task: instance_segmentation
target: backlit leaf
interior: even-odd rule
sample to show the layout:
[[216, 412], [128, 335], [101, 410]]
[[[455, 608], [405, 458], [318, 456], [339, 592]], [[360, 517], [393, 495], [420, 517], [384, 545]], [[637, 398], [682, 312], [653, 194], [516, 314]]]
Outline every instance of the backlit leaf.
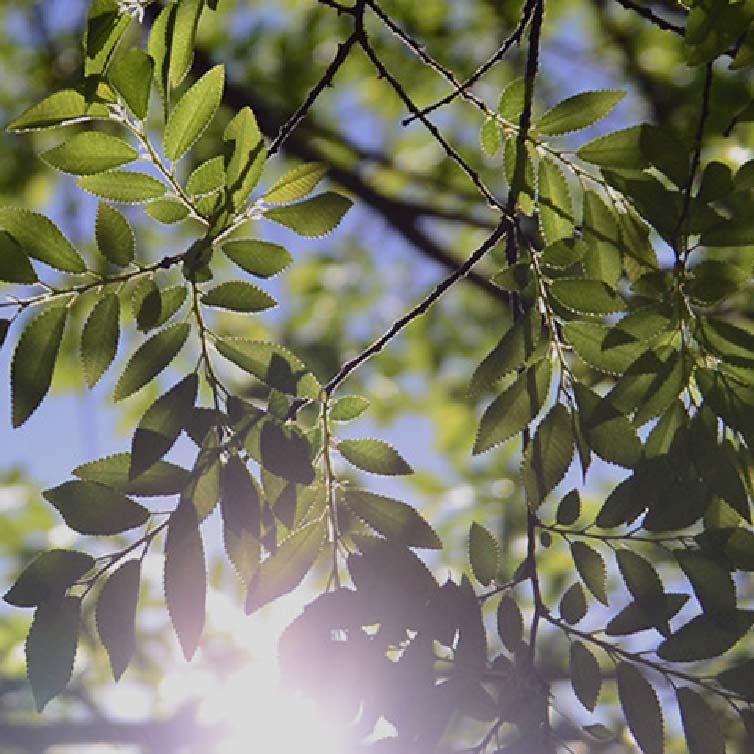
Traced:
[[540, 411], [547, 397], [550, 385], [551, 367], [548, 360], [544, 360], [529, 369], [521, 373], [514, 383], [507, 389], [487, 408], [482, 417], [473, 450], [475, 455], [482, 453], [510, 438], [527, 427]]
[[542, 116], [536, 125], [537, 131], [549, 135], [560, 135], [587, 128], [608, 115], [613, 109], [625, 96], [625, 92], [617, 90], [600, 90], [580, 93], [560, 102]]
[[115, 293], [106, 293], [97, 303], [88, 318], [82, 331], [81, 348], [81, 356], [85, 379], [89, 387], [93, 387], [111, 364], [116, 355], [120, 330], [120, 301]]
[[625, 311], [625, 303], [617, 291], [603, 281], [573, 278], [559, 278], [550, 284], [550, 291], [552, 295], [560, 304], [577, 313], [597, 316]]
[[581, 582], [576, 582], [569, 587], [564, 593], [559, 605], [560, 616], [568, 623], [572, 625], [576, 624], [586, 615], [587, 609], [587, 605], [586, 600]]
[[192, 372], [152, 404], [140, 421], [133, 438], [131, 453], [131, 469], [129, 473], [132, 478], [136, 478], [164, 456], [171, 449], [184, 427], [186, 420], [195, 404], [198, 388], [198, 376]]
[[28, 324], [21, 335], [14, 353], [11, 368], [11, 387], [12, 421], [14, 428], [22, 425], [39, 406], [49, 390], [66, 322], [68, 310], [67, 306], [57, 306], [46, 309]]
[[681, 714], [681, 718], [689, 754], [725, 754], [725, 742], [719, 722], [719, 715], [710, 708], [701, 695], [689, 688], [678, 688], [676, 692], [677, 700]]
[[488, 585], [493, 581], [498, 572], [499, 562], [499, 549], [496, 539], [487, 529], [476, 522], [472, 522], [469, 532], [469, 558], [474, 575], [481, 584]]
[[239, 281], [230, 281], [221, 284], [203, 294], [201, 300], [206, 305], [243, 313], [251, 313], [261, 311], [275, 306], [277, 302], [268, 294], [259, 288], [251, 284]]
[[705, 613], [697, 616], [680, 628], [659, 646], [657, 653], [660, 658], [672, 662], [689, 662], [717, 657], [732, 648], [746, 633], [754, 622], [754, 612], [747, 610], [735, 610], [723, 615], [712, 617]]
[[139, 590], [141, 571], [141, 564], [139, 560], [129, 560], [119, 567], [107, 580], [98, 598], [96, 609], [96, 623], [99, 636], [108, 653], [113, 674], [116, 681], [120, 679], [130, 662], [135, 650], [135, 619]]
[[190, 330], [190, 326], [184, 322], [169, 327], [157, 333], [139, 347], [129, 361], [115, 388], [113, 399], [117, 402], [131, 395], [139, 390], [167, 367], [184, 345]]
[[257, 277], [266, 278], [272, 277], [290, 265], [293, 260], [289, 252], [283, 246], [255, 239], [240, 239], [226, 242], [221, 248], [224, 254], [242, 269]]
[[571, 547], [571, 554], [580, 577], [593, 595], [603, 604], [608, 605], [607, 588], [607, 572], [604, 560], [596, 550], [582, 542], [572, 542]]
[[207, 580], [204, 552], [196, 509], [189, 499], [182, 498], [178, 506], [170, 516], [165, 546], [164, 589], [168, 612], [185, 657], [188, 661], [194, 656], [204, 629]]
[[619, 698], [628, 726], [643, 754], [662, 754], [664, 750], [664, 730], [662, 713], [655, 690], [634, 665], [627, 662], [620, 662], [616, 668], [616, 674]]
[[166, 157], [173, 162], [180, 159], [191, 147], [206, 129], [214, 116], [221, 102], [224, 86], [224, 66], [218, 65], [208, 71], [178, 100], [165, 125], [164, 142]]
[[70, 680], [76, 653], [81, 616], [81, 599], [76, 597], [65, 597], [60, 600], [42, 603], [37, 609], [26, 643], [27, 674], [31, 685], [37, 711], [41, 712], [48, 702], [64, 690]]
[[190, 211], [183, 202], [173, 199], [159, 199], [146, 205], [144, 211], [152, 218], [164, 224], [173, 224], [181, 221], [188, 217]]
[[12, 283], [31, 284], [37, 282], [38, 277], [26, 253], [13, 237], [4, 231], [0, 231], [0, 281]]
[[113, 62], [108, 71], [108, 78], [111, 85], [120, 96], [137, 119], [144, 120], [147, 116], [151, 83], [154, 73], [154, 62], [150, 56], [138, 48], [131, 48]]
[[81, 93], [73, 89], [64, 89], [53, 94], [29, 108], [8, 124], [7, 130], [13, 132], [19, 132], [39, 130], [64, 125], [94, 118], [109, 118], [109, 112], [106, 106], [101, 104], [90, 104]]
[[501, 599], [496, 613], [498, 634], [504, 645], [509, 651], [514, 652], [520, 649], [523, 638], [523, 618], [520, 608], [514, 599], [508, 595], [504, 595]]
[[440, 549], [443, 545], [434, 530], [414, 508], [400, 501], [364, 490], [350, 488], [345, 491], [344, 502], [351, 511], [376, 531], [388, 539], [408, 546], [433, 549]]
[[109, 172], [83, 176], [77, 180], [77, 184], [86, 191], [100, 198], [127, 204], [138, 204], [162, 197], [166, 192], [166, 186], [159, 180], [146, 173], [122, 170], [117, 170]]
[[169, 72], [169, 79], [172, 87], [176, 87], [182, 82], [189, 70], [194, 56], [194, 52], [196, 32], [203, 5], [205, 0], [181, 0], [178, 5], [171, 31], [171, 42]]
[[135, 257], [135, 238], [130, 225], [125, 217], [119, 210], [101, 202], [98, 208], [95, 229], [97, 246], [101, 254], [111, 263], [122, 267], [128, 265]]
[[327, 166], [321, 163], [310, 163], [294, 168], [279, 179], [263, 197], [264, 201], [271, 203], [286, 203], [296, 201], [305, 197], [313, 191], [327, 172]]
[[86, 271], [86, 265], [78, 252], [52, 221], [43, 215], [22, 208], [5, 206], [0, 208], [0, 227], [7, 231], [29, 256], [63, 272], [80, 273]]
[[571, 463], [574, 451], [574, 439], [570, 412], [564, 405], [557, 403], [547, 414], [537, 428], [533, 438], [526, 450], [522, 467], [522, 476], [529, 503], [534, 509], [541, 504], [549, 493], [564, 477]]
[[66, 590], [93, 568], [95, 564], [94, 558], [87, 554], [70, 550], [54, 549], [40, 554], [27, 566], [3, 598], [6, 603], [19, 607], [33, 607], [47, 601], [53, 601], [63, 596]]
[[265, 217], [289, 228], [299, 235], [306, 237], [321, 237], [333, 231], [339, 224], [346, 213], [353, 204], [350, 200], [334, 192], [327, 192], [295, 204], [270, 208], [265, 211]]
[[266, 384], [284, 393], [296, 396], [315, 400], [320, 397], [321, 387], [316, 378], [308, 371], [301, 360], [285, 348], [272, 343], [230, 337], [218, 339], [216, 343], [217, 349], [224, 357]]
[[567, 181], [560, 167], [546, 157], [539, 162], [538, 191], [538, 199], [539, 219], [543, 237], [548, 244], [569, 237], [573, 233], [574, 225], [572, 201]]
[[359, 417], [370, 407], [370, 401], [366, 398], [359, 395], [346, 395], [336, 400], [333, 404], [329, 412], [330, 419], [334, 421], [350, 421]]
[[144, 497], [161, 496], [169, 496], [181, 493], [189, 480], [189, 471], [166, 461], [159, 461], [143, 474], [135, 478], [130, 479], [131, 458], [130, 453], [120, 453], [84, 464], [74, 469], [73, 474], [84, 480], [100, 483], [124, 494]]
[[559, 525], [572, 526], [578, 519], [581, 513], [581, 499], [578, 490], [573, 489], [562, 498], [557, 510], [556, 518]]
[[342, 440], [337, 447], [342, 456], [359, 469], [376, 474], [394, 476], [413, 474], [413, 469], [392, 446], [380, 440], [372, 439]]
[[571, 681], [575, 694], [583, 706], [590, 712], [594, 711], [600, 692], [602, 684], [602, 676], [598, 662], [590, 650], [581, 641], [573, 641], [570, 647], [570, 663]]
[[321, 549], [326, 533], [325, 521], [321, 520], [307, 525], [298, 530], [281, 543], [277, 551], [263, 562], [253, 577], [248, 589], [245, 608], [248, 615], [261, 607], [294, 589], [302, 581], [313, 565]]
[[75, 135], [61, 144], [41, 154], [41, 158], [49, 165], [63, 172], [78, 175], [90, 175], [105, 172], [136, 160], [139, 154], [133, 147], [121, 139], [101, 132], [87, 131]]
[[123, 494], [96, 482], [81, 480], [72, 480], [44, 492], [45, 499], [58, 509], [69, 527], [82, 534], [103, 535], [117, 534], [144, 525], [149, 517], [149, 511]]
[[226, 184], [232, 206], [237, 210], [242, 207], [258, 183], [267, 155], [263, 137], [253, 112], [249, 107], [243, 107], [229, 122], [223, 134], [223, 140], [229, 145], [226, 149], [229, 155], [226, 165]]

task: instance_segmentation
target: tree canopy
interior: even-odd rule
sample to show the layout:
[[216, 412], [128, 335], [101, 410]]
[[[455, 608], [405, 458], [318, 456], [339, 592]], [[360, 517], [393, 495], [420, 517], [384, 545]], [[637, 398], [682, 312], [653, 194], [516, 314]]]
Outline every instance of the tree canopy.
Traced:
[[[246, 4], [230, 0], [95, 0], [56, 6], [25, 1], [3, 9], [2, 162], [0, 173], [0, 347], [9, 386], [5, 509], [0, 548], [5, 583], [0, 656], [0, 750], [37, 752], [66, 744], [112, 743], [150, 751], [230, 751], [225, 726], [195, 713], [203, 695], [198, 684], [191, 704], [124, 722], [107, 695], [116, 682], [157, 700], [174, 653], [218, 678], [245, 662], [229, 631], [227, 599], [254, 624], [281, 606], [293, 605], [273, 649], [284, 685], [336, 727], [334, 754], [549, 754], [578, 751], [711, 754], [754, 750], [754, 657], [751, 653], [754, 465], [754, 162], [752, 158], [754, 9], [752, 0], [538, 0], [492, 1], [308, 0]], [[249, 705], [244, 746], [294, 751], [294, 745], [254, 737], [264, 690]], [[78, 395], [82, 450], [60, 406]], [[290, 710], [288, 726], [315, 725]]]

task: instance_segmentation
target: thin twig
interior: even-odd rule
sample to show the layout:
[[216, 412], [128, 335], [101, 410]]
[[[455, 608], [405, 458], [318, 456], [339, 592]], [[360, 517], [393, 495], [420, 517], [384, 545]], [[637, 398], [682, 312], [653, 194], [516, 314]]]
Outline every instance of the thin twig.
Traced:
[[494, 231], [485, 241], [467, 260], [450, 275], [443, 280], [433, 291], [407, 313], [393, 323], [384, 334], [358, 355], [344, 364], [336, 374], [326, 385], [324, 389], [327, 395], [331, 395], [334, 391], [345, 379], [349, 375], [371, 357], [382, 350], [397, 334], [418, 317], [425, 313], [439, 297], [455, 283], [465, 277], [475, 264], [485, 256], [513, 226], [509, 218], [503, 218]]
[[530, 19], [535, 0], [527, 0], [517, 27], [496, 52], [486, 61], [465, 81], [458, 84], [456, 90], [435, 103], [424, 108], [404, 120], [402, 125], [407, 125], [415, 119], [426, 115], [451, 102], [466, 91], [478, 81], [493, 67], [500, 62], [514, 45], [519, 43]]

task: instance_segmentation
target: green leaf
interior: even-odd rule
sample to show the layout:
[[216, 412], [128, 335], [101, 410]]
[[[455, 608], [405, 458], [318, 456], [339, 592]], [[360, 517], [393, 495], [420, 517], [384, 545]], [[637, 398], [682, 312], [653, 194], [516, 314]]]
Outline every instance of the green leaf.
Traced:
[[203, 294], [201, 300], [206, 305], [243, 313], [251, 313], [261, 311], [276, 306], [277, 302], [265, 292], [256, 286], [242, 281], [230, 281], [221, 284]]
[[352, 201], [334, 192], [326, 192], [296, 204], [270, 208], [265, 211], [264, 216], [292, 230], [299, 235], [306, 237], [321, 237], [328, 234], [336, 228], [352, 205]]
[[501, 599], [496, 613], [497, 629], [499, 635], [504, 645], [509, 651], [514, 652], [520, 649], [523, 638], [523, 617], [520, 609], [516, 601], [508, 595], [504, 595]]
[[88, 554], [69, 550], [55, 549], [40, 554], [26, 567], [9, 591], [3, 596], [4, 602], [17, 607], [33, 607], [48, 601], [53, 601], [63, 596], [64, 592], [95, 566], [95, 560]]
[[214, 116], [221, 102], [224, 86], [224, 66], [218, 65], [203, 75], [177, 102], [165, 125], [164, 142], [166, 157], [173, 162], [180, 159], [193, 145], [206, 129]]
[[82, 331], [81, 346], [81, 356], [86, 383], [90, 388], [94, 386], [113, 361], [117, 351], [120, 329], [119, 321], [120, 315], [120, 301], [115, 293], [106, 293], [96, 304], [86, 322]]
[[570, 647], [570, 667], [571, 681], [575, 694], [582, 705], [592, 713], [595, 709], [602, 685], [602, 676], [598, 662], [590, 650], [581, 641], [573, 641]]
[[174, 22], [171, 29], [171, 41], [169, 71], [169, 79], [171, 87], [177, 87], [183, 80], [188, 72], [193, 61], [196, 33], [203, 6], [205, 0], [181, 0], [176, 10]]
[[566, 526], [571, 526], [577, 521], [581, 513], [581, 499], [578, 490], [574, 489], [567, 493], [562, 499], [557, 510], [556, 519], [558, 524]]
[[81, 480], [71, 480], [57, 487], [45, 491], [43, 495], [62, 515], [67, 525], [73, 530], [83, 534], [100, 535], [109, 535], [118, 534], [145, 524], [150, 515], [148, 510], [121, 493], [96, 482]]
[[175, 199], [159, 199], [146, 205], [144, 211], [153, 219], [164, 224], [173, 224], [184, 220], [189, 214], [189, 210], [183, 202]]
[[587, 251], [587, 246], [582, 240], [570, 238], [562, 238], [559, 240], [546, 246], [540, 253], [540, 260], [542, 265], [556, 269], [566, 269], [571, 266], [582, 260]]
[[183, 429], [196, 401], [198, 386], [198, 376], [192, 372], [152, 404], [140, 421], [133, 438], [131, 453], [131, 468], [129, 474], [131, 478], [136, 478], [164, 456], [172, 447]]
[[265, 202], [272, 203], [284, 203], [293, 202], [304, 198], [312, 192], [327, 173], [327, 165], [320, 163], [308, 163], [292, 169], [276, 182], [270, 190], [262, 197]]
[[669, 622], [684, 606], [688, 600], [688, 595], [671, 593], [665, 595], [660, 600], [650, 603], [631, 602], [608, 622], [605, 632], [608, 636], [623, 636], [630, 635], [650, 629], [656, 629], [666, 636], [670, 633]]
[[485, 119], [480, 131], [480, 143], [483, 150], [488, 156], [494, 156], [499, 150], [503, 142], [503, 132], [501, 127], [495, 118], [490, 118]]
[[730, 573], [715, 561], [697, 552], [689, 550], [678, 550], [675, 554], [678, 562], [693, 588], [695, 594], [704, 612], [712, 616], [724, 616], [731, 613], [736, 608], [736, 588]]
[[329, 413], [329, 418], [334, 421], [340, 421], [345, 422], [350, 421], [359, 417], [370, 407], [370, 401], [366, 398], [359, 395], [347, 395], [338, 399], [333, 403]]
[[249, 584], [245, 608], [247, 614], [254, 612], [268, 603], [291, 591], [300, 584], [313, 565], [321, 549], [326, 533], [326, 526], [323, 519], [302, 527], [281, 543], [277, 551], [263, 562]]
[[47, 308], [26, 326], [17, 344], [11, 366], [11, 387], [12, 421], [14, 427], [19, 427], [31, 416], [41, 403], [49, 390], [67, 318], [68, 309], [65, 305]]
[[741, 696], [750, 702], [754, 702], [754, 659], [749, 659], [724, 671], [717, 676], [717, 681], [725, 688]]
[[87, 20], [87, 24], [84, 36], [84, 47], [86, 54], [84, 69], [84, 76], [92, 79], [100, 77], [106, 70], [120, 39], [134, 20], [127, 14], [121, 13], [118, 4], [113, 0], [94, 0], [91, 5]]
[[94, 175], [83, 176], [77, 180], [78, 186], [91, 194], [100, 198], [127, 204], [138, 204], [162, 197], [166, 192], [166, 186], [159, 180], [145, 173], [119, 170]]
[[97, 212], [95, 231], [97, 246], [101, 254], [112, 264], [122, 267], [127, 266], [135, 258], [135, 237], [130, 225], [126, 218], [119, 210], [104, 203], [100, 203]]
[[586, 277], [601, 281], [614, 289], [623, 272], [623, 256], [625, 251], [618, 214], [594, 191], [585, 191], [583, 197], [583, 225], [582, 240], [587, 245], [582, 265]]
[[232, 455], [221, 468], [221, 510], [226, 535], [232, 533], [242, 538], [247, 531], [255, 538], [259, 538], [262, 512], [262, 502], [259, 490], [245, 463], [237, 455]]
[[635, 338], [623, 335], [613, 327], [589, 322], [573, 321], [564, 323], [563, 330], [566, 339], [571, 345], [579, 358], [589, 366], [607, 374], [618, 375], [624, 373], [628, 368], [647, 348], [647, 344]]
[[200, 450], [191, 473], [191, 480], [183, 492], [183, 499], [193, 505], [201, 522], [214, 510], [221, 497], [221, 469], [218, 430], [214, 428], [203, 438]]
[[144, 497], [161, 496], [170, 496], [181, 493], [189, 481], [190, 473], [185, 469], [165, 461], [160, 461], [143, 474], [133, 479], [130, 478], [131, 458], [130, 453], [120, 453], [84, 464], [74, 469], [73, 474], [82, 479], [99, 483], [125, 494]]
[[434, 549], [441, 549], [442, 543], [433, 529], [412, 506], [397, 500], [363, 490], [348, 488], [344, 494], [344, 502], [352, 512], [376, 531], [390, 540], [407, 546]]
[[541, 133], [552, 136], [565, 134], [586, 128], [592, 125], [608, 115], [625, 96], [625, 92], [617, 90], [602, 90], [579, 93], [560, 102], [546, 113], [536, 124], [536, 129]]
[[157, 333], [139, 347], [131, 358], [116, 385], [113, 396], [114, 401], [118, 402], [138, 391], [148, 383], [169, 365], [184, 345], [190, 331], [190, 326], [186, 323], [180, 323], [169, 327]]
[[303, 398], [319, 400], [321, 392], [321, 386], [315, 377], [307, 371], [303, 362], [288, 350], [275, 344], [241, 338], [227, 337], [216, 340], [216, 346], [221, 355], [266, 384], [284, 393]]
[[616, 557], [621, 574], [629, 592], [638, 603], [650, 606], [664, 598], [664, 587], [653, 565], [643, 557], [631, 550], [623, 548], [616, 551]]
[[754, 612], [747, 610], [733, 610], [724, 615], [712, 616], [705, 613], [694, 618], [680, 628], [661, 644], [657, 651], [659, 657], [670, 662], [690, 662], [718, 657], [733, 647], [748, 631], [754, 622]]
[[497, 541], [487, 529], [476, 522], [472, 522], [469, 532], [469, 558], [474, 575], [482, 585], [487, 586], [494, 580], [499, 568], [499, 549]]
[[676, 695], [689, 754], [725, 754], [725, 740], [719, 722], [719, 715], [713, 711], [699, 694], [688, 688], [677, 688]]
[[144, 120], [148, 112], [150, 89], [155, 67], [154, 62], [150, 56], [138, 48], [131, 48], [115, 60], [109, 69], [108, 76], [109, 81], [113, 88], [120, 96], [137, 119]]
[[578, 416], [583, 437], [594, 452], [607, 462], [631, 468], [637, 464], [641, 458], [642, 452], [641, 442], [629, 420], [616, 409], [607, 397], [601, 397], [582, 383], [574, 383], [574, 389], [579, 410]]
[[48, 702], [64, 690], [71, 676], [76, 653], [81, 616], [81, 598], [65, 597], [60, 600], [41, 604], [37, 609], [26, 643], [27, 674], [31, 685], [37, 711], [41, 712]]
[[5, 206], [0, 208], [0, 227], [7, 231], [29, 256], [63, 272], [80, 273], [86, 271], [86, 265], [78, 252], [52, 221], [43, 215], [25, 209]]
[[751, 268], [743, 268], [729, 261], [711, 260], [705, 260], [694, 266], [691, 272], [691, 279], [687, 281], [685, 289], [692, 300], [704, 306], [710, 306], [734, 294], [749, 283], [751, 276]]
[[226, 183], [232, 206], [236, 211], [240, 210], [258, 183], [267, 156], [263, 137], [253, 112], [249, 107], [243, 107], [228, 124], [223, 134], [223, 139], [228, 145], [226, 152], [229, 156], [226, 166]]
[[580, 577], [592, 594], [604, 605], [608, 605], [607, 586], [607, 572], [604, 560], [597, 551], [582, 542], [572, 542], [571, 547], [571, 554]]
[[26, 253], [10, 234], [0, 230], [0, 281], [12, 283], [32, 284], [38, 281], [38, 277]]
[[651, 164], [644, 151], [643, 144], [646, 139], [646, 127], [641, 125], [628, 128], [597, 138], [583, 146], [577, 152], [577, 156], [587, 162], [605, 168], [639, 170], [648, 168]]
[[270, 472], [284, 479], [306, 485], [311, 484], [316, 476], [311, 461], [311, 447], [307, 439], [297, 427], [284, 424], [268, 415], [264, 416], [260, 411], [260, 416], [253, 418], [251, 426], [245, 437], [244, 446], [251, 456]]
[[664, 730], [662, 712], [655, 690], [634, 665], [627, 662], [620, 662], [616, 667], [616, 675], [619, 700], [629, 728], [643, 754], [664, 754]]
[[484, 359], [475, 370], [470, 381], [469, 390], [470, 395], [476, 395], [487, 389], [492, 388], [500, 378], [521, 368], [533, 354], [541, 338], [542, 327], [540, 314], [532, 307], [526, 314], [507, 331], [498, 344]]
[[119, 138], [101, 132], [90, 131], [79, 133], [57, 146], [41, 154], [41, 158], [50, 166], [63, 172], [81, 176], [101, 173], [134, 161], [138, 158], [138, 153], [131, 145]]
[[525, 429], [538, 414], [546, 401], [550, 386], [551, 368], [549, 360], [545, 359], [520, 374], [514, 383], [506, 390], [487, 408], [482, 417], [473, 450], [475, 456], [501, 443]]
[[498, 106], [498, 111], [503, 118], [514, 123], [518, 122], [524, 109], [525, 103], [525, 97], [526, 81], [523, 77], [512, 80], [504, 89], [501, 95]]
[[168, 103], [166, 95], [169, 87], [170, 45], [169, 34], [173, 27], [178, 4], [172, 3], [162, 8], [154, 22], [149, 33], [147, 51], [154, 63], [154, 79], [166, 108]]
[[221, 247], [224, 254], [242, 269], [257, 277], [266, 278], [272, 277], [290, 265], [293, 259], [289, 252], [283, 247], [279, 245], [254, 239], [240, 239], [227, 242]]
[[75, 123], [94, 118], [109, 118], [109, 111], [105, 105], [97, 103], [90, 104], [81, 93], [73, 89], [64, 89], [49, 96], [42, 101], [30, 107], [7, 125], [7, 130], [11, 132], [22, 132], [40, 130]]
[[547, 414], [537, 428], [533, 438], [526, 450], [522, 467], [522, 476], [529, 504], [535, 509], [543, 502], [546, 497], [564, 477], [572, 461], [575, 446], [570, 412], [564, 405], [557, 403]]
[[414, 473], [412, 468], [392, 446], [380, 440], [372, 439], [354, 439], [341, 441], [338, 446], [338, 450], [345, 459], [358, 468], [371, 473], [383, 475], [409, 475]]
[[754, 223], [748, 216], [726, 221], [702, 231], [700, 245], [711, 247], [732, 247], [749, 246], [754, 244]]
[[601, 280], [594, 280], [574, 278], [559, 278], [551, 283], [550, 292], [557, 301], [568, 309], [577, 313], [598, 316], [620, 312], [625, 310], [625, 303], [616, 290]]
[[541, 230], [546, 243], [551, 244], [556, 241], [570, 237], [574, 229], [573, 208], [568, 184], [560, 167], [548, 157], [544, 157], [539, 164], [538, 191], [538, 198], [539, 218]]
[[492, 276], [491, 280], [495, 285], [503, 290], [522, 293], [528, 289], [533, 290], [533, 276], [530, 262], [526, 261], [517, 262], [498, 271]]
[[170, 516], [165, 546], [164, 591], [169, 615], [186, 660], [191, 660], [197, 649], [205, 624], [207, 580], [204, 552], [196, 509], [190, 501], [183, 497], [178, 506]]
[[189, 176], [186, 183], [186, 190], [188, 194], [199, 197], [203, 196], [207, 196], [218, 191], [224, 187], [226, 182], [225, 165], [225, 158], [221, 155], [210, 159], [198, 166]]
[[559, 605], [559, 611], [562, 618], [571, 625], [578, 623], [586, 615], [587, 609], [587, 604], [583, 588], [580, 582], [576, 582], [569, 587], [563, 595]]
[[133, 656], [136, 644], [135, 637], [135, 619], [139, 590], [142, 563], [138, 560], [129, 560], [122, 565], [109, 577], [98, 598], [96, 609], [96, 623], [99, 636], [108, 654], [114, 679], [118, 681], [127, 668]]

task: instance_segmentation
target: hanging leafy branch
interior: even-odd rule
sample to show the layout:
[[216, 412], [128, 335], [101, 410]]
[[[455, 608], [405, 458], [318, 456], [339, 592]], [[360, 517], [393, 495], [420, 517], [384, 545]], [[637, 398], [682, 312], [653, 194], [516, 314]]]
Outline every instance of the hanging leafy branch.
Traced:
[[[661, 124], [640, 124], [594, 138], [572, 151], [575, 135], [606, 118], [624, 96], [617, 90], [579, 92], [539, 114], [539, 65], [547, 23], [546, 0], [527, 0], [501, 46], [465, 80], [436, 59], [377, 0], [318, 1], [351, 24], [326, 69], [268, 146], [249, 106], [233, 114], [222, 133], [223, 149], [186, 174], [182, 163], [222, 111], [226, 69], [219, 64], [195, 77], [192, 68], [199, 23], [218, 3], [184, 0], [148, 9], [152, 2], [93, 0], [84, 37], [85, 61], [80, 85], [56, 92], [10, 121], [11, 133], [61, 128], [75, 133], [40, 156], [100, 201], [93, 233], [97, 253], [86, 257], [49, 218], [20, 207], [0, 206], [0, 279], [33, 291], [1, 302], [0, 345], [18, 332], [10, 373], [13, 424], [20, 427], [39, 408], [50, 388], [62, 339], [76, 325], [85, 382], [92, 388], [116, 362], [124, 325], [133, 323], [142, 340], [120, 369], [112, 401], [134, 396], [170, 368], [182, 375], [139, 419], [129, 451], [86, 463], [44, 496], [72, 530], [86, 536], [131, 535], [130, 544], [97, 559], [76, 550], [50, 550], [33, 559], [4, 597], [11, 606], [36, 609], [26, 645], [29, 680], [39, 711], [69, 684], [86, 600], [96, 600], [96, 627], [117, 681], [128, 670], [138, 639], [135, 624], [144, 556], [164, 539], [164, 603], [187, 661], [201, 644], [208, 582], [202, 524], [219, 507], [227, 558], [244, 585], [247, 614], [275, 601], [325, 565], [325, 590], [286, 630], [280, 642], [281, 668], [292, 683], [354, 718], [354, 740], [362, 740], [383, 717], [397, 734], [362, 748], [387, 752], [448, 751], [463, 719], [476, 721], [478, 734], [466, 752], [556, 752], [580, 738], [600, 747], [620, 734], [597, 722], [578, 730], [558, 703], [560, 691], [541, 650], [544, 640], [560, 648], [575, 697], [587, 712], [616, 703], [635, 744], [645, 754], [665, 751], [665, 699], [672, 693], [690, 754], [725, 751], [721, 712], [744, 723], [730, 740], [754, 737], [752, 661], [734, 650], [754, 624], [736, 573], [754, 571], [750, 505], [754, 487], [754, 331], [737, 306], [752, 277], [754, 160], [737, 168], [705, 158], [720, 58], [739, 69], [753, 64], [754, 9], [742, 1], [686, 2], [680, 26], [629, 0], [616, 3], [659, 30], [684, 37], [687, 61], [699, 74], [701, 90], [690, 144]], [[302, 237], [319, 238], [335, 231], [353, 202], [333, 189], [318, 190], [328, 166], [315, 162], [296, 166], [264, 191], [267, 163], [285, 147], [347, 62], [358, 54], [408, 113], [404, 126], [417, 120], [495, 218], [468, 258], [323, 385], [302, 360], [280, 344], [215, 332], [213, 311], [254, 315], [278, 305], [262, 285], [293, 262], [286, 248], [250, 236], [250, 222], [274, 222]], [[379, 438], [338, 439], [338, 424], [359, 419], [371, 406], [367, 397], [339, 394], [342, 384], [501, 245], [507, 263], [483, 284], [510, 304], [510, 324], [470, 377], [469, 395], [485, 402], [472, 451], [479, 456], [514, 439], [520, 448], [520, 504], [526, 516], [525, 555], [510, 579], [510, 553], [477, 521], [468, 530], [470, 577], [440, 585], [413, 549], [439, 550], [443, 543], [414, 506], [351, 483], [336, 458], [367, 474], [404, 477], [414, 470], [397, 450]], [[481, 118], [479, 162], [503, 152], [505, 195], [429, 116], [457, 99], [467, 102]], [[196, 237], [186, 249], [152, 263], [117, 204], [138, 205], [157, 224], [188, 223]], [[450, 94], [421, 107], [380, 53], [381, 33], [451, 86]], [[556, 495], [575, 465], [586, 480], [594, 456], [626, 474], [595, 511], [585, 509], [579, 489]], [[522, 77], [508, 82], [495, 109], [471, 89], [515, 48], [526, 44]], [[543, 562], [560, 551], [570, 575], [555, 606]], [[184, 432], [197, 446], [193, 469], [181, 468], [165, 458]], [[252, 398], [227, 388], [227, 361], [256, 386]], [[171, 510], [155, 514], [142, 499], [173, 497]], [[251, 277], [222, 278], [221, 256]], [[131, 28], [151, 19], [144, 46]], [[749, 104], [724, 131], [752, 118]], [[192, 352], [193, 370], [177, 357]]]

